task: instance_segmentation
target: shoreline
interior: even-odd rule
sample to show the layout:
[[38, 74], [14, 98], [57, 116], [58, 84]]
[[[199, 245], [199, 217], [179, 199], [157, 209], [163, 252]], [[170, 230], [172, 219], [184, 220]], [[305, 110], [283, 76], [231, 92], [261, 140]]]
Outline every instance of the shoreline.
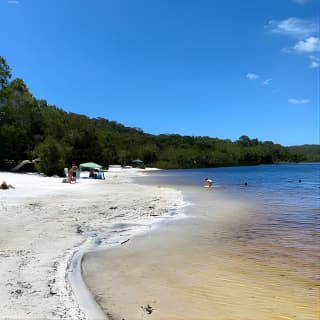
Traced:
[[[99, 236], [99, 232], [92, 237], [89, 236], [73, 253], [69, 258], [66, 273], [66, 280], [70, 288], [70, 293], [76, 297], [77, 304], [79, 307], [79, 312], [84, 314], [84, 319], [105, 320], [109, 320], [108, 315], [104, 313], [101, 307], [94, 297], [94, 295], [86, 284], [82, 271], [82, 264], [84, 259], [87, 254], [96, 253], [119, 247], [125, 244], [129, 241], [140, 236], [144, 236], [164, 222], [172, 219], [173, 218], [186, 218], [186, 216], [179, 214], [170, 215], [156, 216], [162, 220], [157, 220], [149, 221], [148, 224], [141, 228], [130, 230], [132, 233], [126, 235], [123, 239], [114, 237], [109, 239], [109, 241], [102, 244], [101, 238], [105, 237], [102, 232]], [[184, 207], [189, 205], [188, 203], [179, 206], [178, 210], [180, 210]]]
[[90, 251], [91, 245], [91, 239], [87, 239], [79, 248], [75, 250], [68, 260], [67, 267], [65, 271], [65, 278], [67, 285], [70, 289], [70, 293], [75, 297], [79, 310], [83, 315], [83, 319], [108, 320], [108, 317], [104, 313], [97, 302], [95, 301], [94, 297], [86, 285], [84, 280], [82, 276], [82, 260], [85, 253]]
[[[93, 247], [98, 248], [118, 244], [134, 236], [133, 229], [147, 230], [156, 222], [166, 217], [169, 208], [177, 208], [184, 205], [181, 192], [173, 189], [144, 186], [130, 182], [130, 178], [146, 172], [133, 169], [124, 169], [118, 172], [110, 172], [104, 181], [81, 179], [79, 183], [72, 185], [61, 183], [62, 178], [48, 178], [33, 174], [27, 174], [0, 172], [0, 178], [14, 185], [16, 189], [4, 190], [0, 192], [1, 218], [3, 225], [0, 234], [1, 249], [0, 254], [0, 284], [2, 288], [0, 298], [3, 303], [0, 307], [1, 318], [18, 318], [87, 319], [101, 317], [103, 320], [103, 314], [82, 278], [80, 282], [82, 255]], [[91, 298], [90, 304], [85, 306], [83, 302]]]

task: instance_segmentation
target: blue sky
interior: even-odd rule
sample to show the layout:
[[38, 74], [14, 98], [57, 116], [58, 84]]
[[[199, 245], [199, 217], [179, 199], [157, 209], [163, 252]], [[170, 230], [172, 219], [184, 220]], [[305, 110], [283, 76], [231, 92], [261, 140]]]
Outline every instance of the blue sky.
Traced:
[[103, 117], [153, 134], [168, 133], [225, 138], [233, 140], [244, 134], [263, 141], [270, 140], [285, 145], [311, 144], [319, 143], [319, 75], [320, 69], [319, 0], [72, 0], [0, 0], [0, 53], [12, 68], [13, 76], [23, 78], [34, 95], [69, 112], [84, 114], [90, 117]]

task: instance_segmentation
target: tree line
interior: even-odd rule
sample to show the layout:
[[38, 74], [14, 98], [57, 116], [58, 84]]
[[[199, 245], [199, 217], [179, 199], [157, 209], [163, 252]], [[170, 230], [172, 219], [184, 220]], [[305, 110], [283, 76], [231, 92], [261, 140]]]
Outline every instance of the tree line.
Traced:
[[130, 128], [116, 122], [101, 118], [90, 118], [84, 115], [66, 112], [56, 106], [50, 105], [44, 100], [36, 99], [29, 90], [23, 80], [19, 78], [11, 80], [11, 70], [4, 58], [0, 56], [0, 169], [8, 169], [13, 167], [22, 160], [39, 158], [40, 162], [36, 163], [36, 169], [49, 175], [62, 174], [63, 168], [74, 162], [80, 163], [89, 161], [93, 161], [106, 166], [113, 164], [130, 165], [133, 159], [141, 159], [146, 166], [154, 166], [160, 168], [192, 168], [226, 166], [268, 164], [280, 162], [320, 161], [320, 150], [319, 145], [310, 145], [291, 147], [285, 147], [270, 141], [260, 141], [244, 135], [235, 141], [204, 136], [183, 136], [175, 134], [168, 134], [152, 135], [144, 132], [138, 128]]

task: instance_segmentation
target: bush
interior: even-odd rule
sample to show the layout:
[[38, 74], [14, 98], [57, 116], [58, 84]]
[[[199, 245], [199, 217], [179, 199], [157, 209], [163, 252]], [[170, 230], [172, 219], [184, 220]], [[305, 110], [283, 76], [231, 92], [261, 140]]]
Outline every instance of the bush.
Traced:
[[52, 175], [56, 174], [61, 175], [65, 166], [64, 155], [63, 149], [58, 141], [51, 137], [47, 137], [44, 141], [36, 146], [33, 152], [33, 155], [40, 158], [40, 162], [36, 163], [36, 169], [41, 172], [45, 173], [47, 175]]

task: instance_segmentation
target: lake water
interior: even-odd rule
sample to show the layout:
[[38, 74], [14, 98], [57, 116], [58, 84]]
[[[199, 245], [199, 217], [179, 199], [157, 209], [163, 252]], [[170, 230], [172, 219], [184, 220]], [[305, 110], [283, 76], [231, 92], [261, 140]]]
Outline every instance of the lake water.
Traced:
[[[193, 204], [183, 211], [188, 218], [179, 220], [167, 220], [151, 232], [137, 237], [126, 245], [87, 255], [83, 264], [85, 280], [105, 312], [113, 319], [241, 319], [245, 320], [254, 319], [320, 319], [320, 164], [282, 164], [245, 167], [160, 171], [138, 179], [139, 183], [173, 187], [183, 190], [185, 199]], [[202, 188], [206, 176], [214, 180], [214, 188]]]

